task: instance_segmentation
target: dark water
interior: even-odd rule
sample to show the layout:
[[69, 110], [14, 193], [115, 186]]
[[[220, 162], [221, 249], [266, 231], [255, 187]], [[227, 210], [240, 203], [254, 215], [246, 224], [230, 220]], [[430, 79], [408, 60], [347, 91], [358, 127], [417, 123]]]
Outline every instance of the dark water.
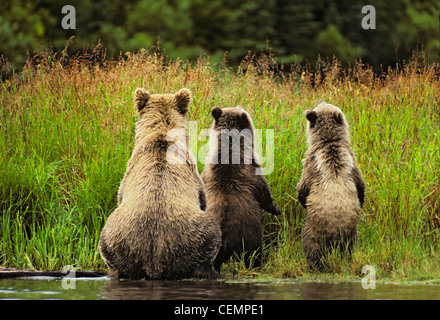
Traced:
[[315, 282], [290, 280], [286, 281], [279, 280], [269, 281], [230, 280], [212, 281], [134, 281], [112, 280], [105, 277], [101, 278], [57, 279], [42, 277], [40, 278], [18, 279], [0, 279], [0, 299], [37, 299], [92, 300], [115, 299], [122, 300], [126, 299], [159, 300], [179, 299], [192, 300], [220, 299], [245, 300], [291, 300], [314, 299], [354, 299], [358, 300], [389, 299], [393, 300], [406, 299], [431, 299], [440, 300], [440, 284], [394, 284], [376, 283], [376, 289], [363, 289], [361, 281], [351, 282]]

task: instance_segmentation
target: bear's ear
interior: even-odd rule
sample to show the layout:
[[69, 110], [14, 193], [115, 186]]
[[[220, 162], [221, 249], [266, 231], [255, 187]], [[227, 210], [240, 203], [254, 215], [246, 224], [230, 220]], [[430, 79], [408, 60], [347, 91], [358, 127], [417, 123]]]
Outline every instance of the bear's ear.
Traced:
[[241, 129], [248, 128], [250, 124], [247, 114], [244, 112], [243, 112], [240, 117], [240, 125]]
[[190, 102], [191, 98], [191, 93], [189, 89], [183, 88], [184, 89], [180, 89], [175, 95], [177, 106], [181, 114], [186, 114], [186, 113], [188, 110], [188, 106]]
[[222, 113], [222, 110], [218, 107], [213, 107], [211, 111], [211, 113], [214, 119], [217, 121], [220, 117]]
[[312, 126], [313, 127], [316, 122], [317, 117], [318, 117], [315, 111], [313, 110], [307, 110], [305, 113], [306, 118], [309, 120]]
[[343, 121], [343, 118], [342, 113], [338, 112], [333, 115], [335, 120], [338, 125], [342, 125]]
[[134, 96], [134, 100], [135, 106], [138, 112], [142, 110], [143, 109], [150, 98], [150, 94], [149, 93], [146, 89], [142, 88], [137, 88], [135, 91]]

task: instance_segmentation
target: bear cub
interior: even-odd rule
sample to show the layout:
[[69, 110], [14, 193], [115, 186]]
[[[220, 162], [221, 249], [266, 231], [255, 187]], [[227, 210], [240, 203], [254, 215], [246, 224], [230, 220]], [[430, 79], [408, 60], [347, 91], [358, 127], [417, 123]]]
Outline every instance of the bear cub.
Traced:
[[326, 265], [323, 258], [331, 249], [337, 249], [350, 255], [357, 236], [357, 228], [360, 212], [364, 202], [365, 184], [350, 146], [349, 127], [344, 115], [338, 107], [320, 101], [313, 110], [308, 110], [304, 113], [308, 121], [307, 130], [307, 137], [308, 149], [303, 164], [302, 176], [297, 186], [299, 201], [306, 210], [306, 219], [302, 237], [302, 246], [311, 270], [322, 271]]
[[211, 112], [214, 119], [210, 140], [210, 151], [202, 175], [202, 179], [205, 184], [207, 196], [207, 213], [215, 216], [219, 222], [222, 233], [222, 245], [214, 264], [214, 268], [219, 272], [223, 262], [227, 261], [235, 252], [239, 255], [244, 254], [246, 267], [250, 266], [251, 260], [254, 260], [253, 266], [258, 268], [261, 264], [262, 242], [261, 215], [262, 209], [275, 215], [280, 215], [280, 210], [274, 205], [266, 179], [262, 175], [256, 174], [262, 169], [254, 153], [254, 128], [251, 116], [239, 105], [235, 108], [222, 108], [214, 107]]
[[[202, 210], [206, 205], [205, 190], [193, 158], [186, 144], [187, 129], [186, 115], [191, 97], [190, 90], [182, 89], [175, 94], [151, 94], [143, 88], [138, 88], [134, 95], [134, 101], [138, 116], [136, 126], [134, 148], [118, 192], [118, 207], [109, 216], [101, 233], [99, 245], [101, 254], [109, 269], [109, 276], [133, 279], [179, 279], [192, 277], [203, 278], [215, 278], [219, 275], [213, 268], [213, 263], [221, 244], [221, 233], [219, 225], [214, 216]], [[177, 156], [182, 158], [176, 163], [169, 163], [167, 155], [169, 146], [175, 144], [185, 152], [179, 152]], [[180, 130], [185, 139], [174, 141], [166, 135], [173, 129]]]

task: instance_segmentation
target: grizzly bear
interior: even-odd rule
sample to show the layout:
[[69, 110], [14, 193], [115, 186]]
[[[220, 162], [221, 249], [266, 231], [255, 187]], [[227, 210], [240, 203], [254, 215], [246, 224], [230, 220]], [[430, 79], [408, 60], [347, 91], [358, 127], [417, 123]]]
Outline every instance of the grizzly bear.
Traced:
[[174, 129], [182, 130], [186, 142], [186, 115], [191, 96], [189, 89], [182, 89], [175, 94], [151, 94], [143, 88], [138, 88], [134, 95], [134, 101], [138, 116], [136, 126], [134, 148], [118, 192], [118, 207], [109, 216], [101, 233], [99, 245], [101, 254], [109, 269], [109, 276], [133, 279], [179, 279], [191, 277], [204, 278], [215, 278], [219, 275], [213, 268], [213, 263], [221, 244], [221, 232], [218, 223], [213, 215], [201, 210], [206, 207], [205, 190], [192, 155], [184, 142], [178, 147], [185, 151], [178, 154], [182, 161], [171, 164], [167, 159], [167, 148], [176, 142], [168, 137], [168, 132]]
[[357, 236], [357, 228], [360, 212], [364, 202], [365, 185], [360, 171], [356, 163], [355, 157], [350, 147], [349, 127], [343, 112], [338, 108], [321, 100], [313, 110], [308, 110], [304, 113], [308, 121], [307, 132], [308, 149], [303, 164], [303, 170], [301, 178], [297, 186], [299, 201], [306, 210], [306, 219], [302, 237], [302, 244], [310, 269], [318, 271], [322, 271], [326, 264], [323, 258], [330, 250], [335, 249], [350, 254]]
[[248, 269], [253, 259], [253, 267], [259, 267], [261, 263], [262, 241], [261, 216], [262, 209], [275, 215], [280, 214], [280, 210], [274, 205], [267, 182], [263, 176], [257, 173], [260, 166], [254, 153], [254, 128], [251, 116], [239, 105], [235, 108], [222, 108], [214, 107], [211, 112], [214, 119], [210, 140], [210, 152], [207, 158], [207, 162], [202, 173], [202, 179], [205, 184], [207, 199], [207, 212], [215, 216], [219, 222], [222, 233], [222, 245], [214, 264], [214, 268], [219, 272], [223, 262], [227, 261], [235, 253], [239, 255], [244, 254], [244, 261]]

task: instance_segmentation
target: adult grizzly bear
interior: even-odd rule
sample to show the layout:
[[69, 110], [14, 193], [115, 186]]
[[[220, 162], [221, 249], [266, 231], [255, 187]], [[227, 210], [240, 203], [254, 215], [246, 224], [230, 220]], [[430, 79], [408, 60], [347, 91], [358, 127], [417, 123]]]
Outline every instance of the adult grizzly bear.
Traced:
[[308, 147], [306, 157], [303, 161], [303, 170], [301, 178], [297, 186], [299, 201], [306, 210], [306, 220], [302, 238], [302, 244], [308, 262], [311, 269], [321, 271], [325, 265], [322, 259], [325, 254], [334, 247], [343, 250], [347, 249], [350, 255], [357, 233], [357, 228], [360, 211], [364, 202], [365, 185], [360, 171], [356, 163], [354, 155], [350, 148], [349, 127], [344, 115], [340, 109], [330, 104], [320, 101], [317, 107], [312, 110], [307, 110], [305, 114], [308, 121], [307, 131]]
[[215, 217], [201, 210], [206, 204], [204, 187], [196, 167], [195, 162], [187, 147], [185, 138], [178, 147], [186, 152], [176, 154], [182, 160], [172, 164], [167, 159], [168, 146], [180, 142], [171, 141], [167, 135], [172, 129], [179, 129], [186, 139], [186, 121], [185, 117], [191, 97], [188, 89], [182, 89], [175, 94], [150, 94], [144, 88], [138, 88], [133, 97], [138, 114], [134, 148], [118, 193], [118, 207], [108, 218], [100, 238], [100, 251], [109, 269], [109, 276], [134, 279], [178, 279], [190, 277], [215, 278], [219, 275], [213, 269], [213, 263], [221, 243], [221, 231]]
[[241, 254], [245, 252], [245, 265], [249, 267], [253, 253], [257, 252], [253, 266], [258, 267], [261, 263], [262, 240], [261, 219], [261, 213], [262, 209], [275, 215], [280, 214], [280, 210], [274, 205], [267, 182], [263, 176], [256, 173], [260, 167], [254, 153], [254, 128], [251, 117], [242, 107], [221, 109], [215, 106], [211, 111], [214, 121], [210, 142], [210, 153], [201, 177], [205, 184], [207, 196], [207, 212], [214, 215], [218, 219], [222, 233], [222, 245], [213, 267], [219, 272], [222, 263], [228, 260], [234, 253]]

